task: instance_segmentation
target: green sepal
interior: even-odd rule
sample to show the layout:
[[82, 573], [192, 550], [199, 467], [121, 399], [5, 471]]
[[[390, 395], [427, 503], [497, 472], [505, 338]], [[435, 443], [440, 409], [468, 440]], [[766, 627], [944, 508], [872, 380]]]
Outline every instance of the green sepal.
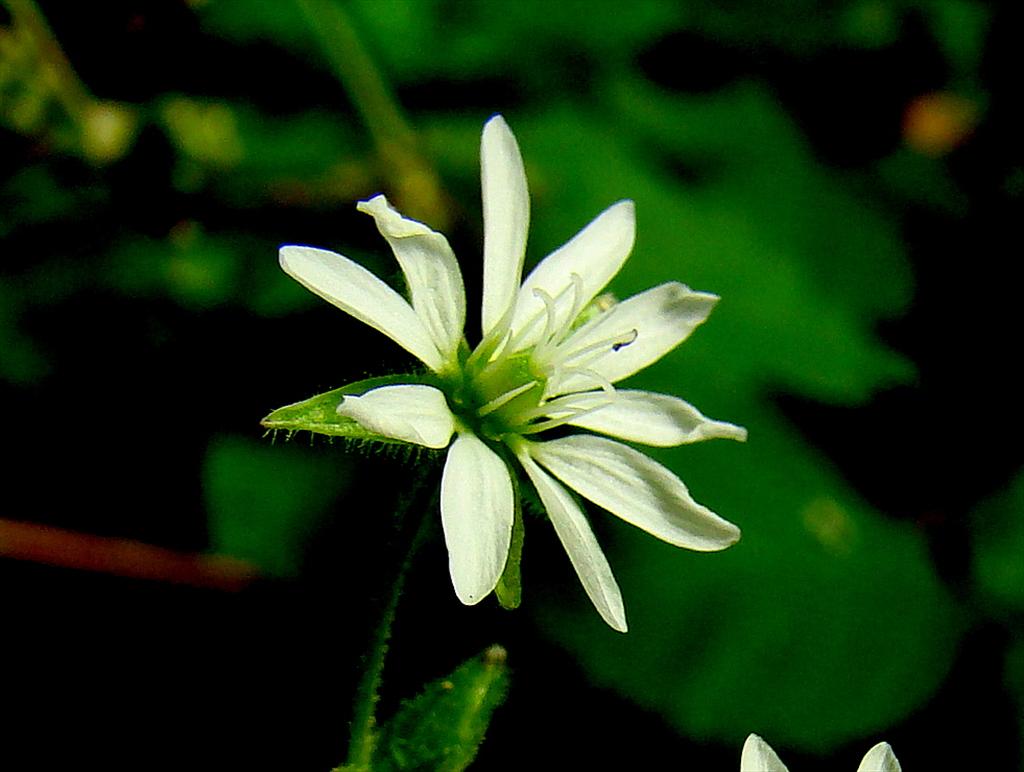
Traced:
[[465, 769], [473, 760], [488, 728], [493, 712], [504, 700], [508, 685], [508, 672], [505, 648], [495, 645], [458, 667], [451, 675], [428, 684], [418, 696], [403, 703], [395, 716], [383, 727], [376, 746], [372, 767], [375, 772], [411, 769], [424, 769], [455, 772]]
[[495, 588], [495, 594], [501, 606], [506, 609], [517, 609], [521, 602], [522, 589], [521, 584], [521, 559], [524, 537], [524, 525], [519, 484], [516, 475], [512, 474], [514, 497], [514, 519], [509, 552], [504, 569]]
[[369, 431], [352, 419], [338, 414], [337, 409], [345, 395], [359, 395], [377, 387], [396, 384], [432, 383], [429, 376], [413, 374], [401, 374], [364, 379], [293, 404], [278, 408], [262, 419], [261, 425], [272, 431], [282, 430], [291, 433], [303, 431], [335, 437], [341, 437], [400, 445], [410, 445], [405, 442]]

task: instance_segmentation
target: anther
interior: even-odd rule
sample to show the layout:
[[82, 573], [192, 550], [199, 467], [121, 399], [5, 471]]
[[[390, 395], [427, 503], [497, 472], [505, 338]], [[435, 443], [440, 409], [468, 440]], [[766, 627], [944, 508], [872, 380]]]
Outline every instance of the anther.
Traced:
[[617, 342], [612, 345], [612, 350], [615, 352], [619, 351], [620, 349], [633, 343], [636, 339], [638, 335], [638, 331], [634, 328], [631, 332], [631, 336], [629, 340], [622, 340]]

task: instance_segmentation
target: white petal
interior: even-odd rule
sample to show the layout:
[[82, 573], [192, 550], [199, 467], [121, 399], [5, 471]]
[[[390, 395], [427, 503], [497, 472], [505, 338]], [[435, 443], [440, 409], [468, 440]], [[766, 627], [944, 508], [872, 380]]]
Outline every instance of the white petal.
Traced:
[[586, 592], [603, 619], [614, 629], [621, 632], [627, 632], [627, 626], [621, 593], [607, 561], [596, 539], [584, 514], [574, 499], [563, 487], [547, 474], [524, 452], [517, 456], [538, 493], [558, 536], [566, 551]]
[[[636, 338], [627, 345], [614, 346], [610, 344], [597, 355], [577, 361], [614, 383], [635, 373], [661, 358], [684, 340], [707, 318], [719, 298], [715, 295], [694, 291], [677, 282], [670, 282], [645, 291], [620, 303], [579, 329], [558, 349], [567, 355], [602, 341], [613, 341], [635, 330]], [[556, 393], [594, 387], [593, 380], [577, 374], [560, 382]]]
[[432, 369], [437, 370], [441, 368], [443, 360], [429, 332], [408, 302], [371, 272], [344, 256], [325, 250], [304, 246], [284, 246], [279, 251], [280, 264], [286, 272], [304, 286], [357, 319], [385, 334]]
[[455, 256], [446, 238], [420, 222], [405, 218], [391, 207], [383, 194], [356, 205], [359, 210], [373, 216], [381, 233], [388, 241], [404, 273], [411, 295], [412, 306], [429, 332], [442, 355], [451, 362], [462, 338], [465, 319], [465, 293], [461, 273]]
[[524, 259], [529, 222], [529, 198], [523, 161], [515, 138], [503, 118], [499, 114], [490, 119], [484, 127], [481, 144], [481, 169], [484, 234], [483, 298], [482, 307], [482, 327], [484, 336], [501, 320], [511, 306], [519, 287]]
[[514, 495], [509, 471], [502, 459], [471, 433], [460, 433], [448, 452], [441, 485], [441, 512], [451, 576], [457, 596], [464, 604], [471, 605], [479, 602], [494, 589], [507, 561], [514, 515]]
[[747, 739], [742, 750], [740, 772], [788, 772], [787, 768], [768, 744], [756, 734], [750, 734]]
[[433, 387], [421, 384], [383, 386], [369, 391], [360, 396], [345, 396], [337, 411], [341, 415], [351, 418], [370, 431], [396, 439], [433, 448], [442, 448], [447, 446], [454, 431], [454, 418], [441, 391]]
[[859, 765], [857, 772], [901, 772], [901, 766], [895, 756], [890, 745], [885, 742], [880, 742], [870, 749]]
[[604, 437], [579, 434], [545, 442], [528, 444], [530, 455], [571, 488], [584, 497], [628, 522], [673, 545], [700, 551], [713, 551], [725, 548], [739, 540], [740, 530], [693, 500], [681, 480], [665, 467], [635, 449]]
[[[619, 201], [604, 211], [567, 243], [540, 262], [525, 280], [516, 300], [516, 308], [511, 326], [519, 341], [518, 347], [525, 348], [538, 342], [545, 328], [546, 318], [545, 303], [534, 294], [533, 289], [543, 290], [552, 298], [558, 298], [557, 330], [573, 321], [568, 318], [574, 306], [580, 311], [598, 294], [619, 271], [632, 250], [635, 237], [635, 209], [633, 201]], [[579, 277], [579, 290], [574, 289], [574, 275]]]
[[569, 395], [552, 401], [549, 405], [553, 408], [551, 415], [558, 418], [558, 411], [579, 410], [591, 410], [568, 422], [572, 425], [633, 442], [660, 447], [668, 447], [715, 438], [727, 438], [744, 441], [748, 435], [745, 429], [730, 423], [715, 421], [704, 416], [693, 406], [678, 397], [652, 392], [618, 389], [611, 394], [600, 391]]

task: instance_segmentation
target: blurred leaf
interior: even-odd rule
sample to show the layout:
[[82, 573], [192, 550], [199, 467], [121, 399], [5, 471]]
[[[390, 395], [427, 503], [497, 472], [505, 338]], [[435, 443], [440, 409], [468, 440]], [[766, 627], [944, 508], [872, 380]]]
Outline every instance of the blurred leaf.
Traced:
[[1024, 611], [1024, 473], [1022, 473], [1000, 494], [981, 504], [973, 513], [972, 524], [975, 580], [980, 590], [1002, 610], [1017, 613]]
[[208, 449], [203, 474], [203, 487], [209, 519], [210, 540], [213, 551], [227, 554], [250, 561], [270, 575], [290, 577], [298, 574], [305, 545], [314, 533], [317, 524], [347, 483], [346, 463], [342, 457], [317, 455], [294, 446], [274, 446], [237, 437], [223, 436], [212, 441]]
[[834, 0], [826, 4], [813, 0], [791, 0], [781, 3], [770, 0], [748, 0], [742, 3], [723, 4], [709, 0], [694, 3], [687, 25], [704, 36], [738, 45], [777, 48], [791, 55], [805, 55], [826, 49], [844, 46], [877, 47], [891, 42], [898, 33], [904, 10], [901, 6], [876, 0]]
[[186, 221], [178, 224], [164, 240], [131, 234], [114, 244], [106, 255], [106, 264], [102, 276], [107, 283], [121, 293], [136, 298], [166, 297], [189, 309], [201, 310], [239, 303], [257, 314], [275, 316], [314, 305], [316, 299], [281, 273], [276, 257], [276, 245], [251, 234], [227, 232], [208, 233], [198, 223]]
[[[613, 3], [594, 3], [589, 0], [565, 0], [541, 5], [538, 0], [513, 3], [487, 2], [452, 5], [441, 0], [406, 1], [389, 4], [389, 13], [380, 13], [380, 5], [372, 0], [356, 0], [351, 9], [387, 69], [400, 80], [413, 82], [440, 75], [508, 76], [529, 80], [550, 77], [550, 66], [584, 55], [592, 59], [591, 65], [601, 65], [624, 60], [629, 54], [654, 39], [683, 15], [676, 6], [657, 0], [635, 0], [626, 15]], [[528, 45], [531, 56], [509, 57], [508, 52], [521, 50]], [[537, 56], [547, 61], [549, 67], [536, 67]], [[538, 10], [543, 12], [544, 24], [537, 24]], [[436, 41], [443, 38], [446, 44], [438, 48]]]
[[137, 297], [166, 295], [185, 306], [200, 308], [221, 305], [233, 299], [238, 292], [242, 274], [242, 257], [238, 240], [207, 235], [194, 223], [183, 223], [166, 239], [131, 237], [114, 246], [108, 254], [107, 280], [121, 292]]
[[929, 0], [920, 4], [934, 36], [941, 46], [947, 58], [961, 75], [975, 73], [980, 67], [992, 11], [986, 4], [972, 0]]
[[876, 169], [883, 184], [899, 197], [916, 205], [937, 209], [954, 214], [962, 214], [967, 211], [968, 202], [965, 194], [950, 176], [945, 163], [940, 159], [905, 149], [901, 149], [878, 161]]
[[47, 362], [28, 337], [23, 334], [18, 326], [20, 297], [0, 279], [0, 380], [21, 384], [28, 384], [40, 378], [48, 369]]
[[[904, 717], [931, 694], [947, 672], [961, 630], [956, 607], [932, 570], [923, 541], [910, 527], [885, 522], [856, 496], [829, 465], [778, 416], [767, 390], [778, 385], [824, 400], [855, 402], [910, 373], [906, 361], [880, 344], [870, 328], [876, 319], [897, 314], [910, 297], [910, 277], [896, 227], [870, 202], [851, 194], [849, 183], [821, 168], [793, 126], [762, 90], [751, 86], [702, 97], [672, 98], [639, 84], [623, 83], [613, 92], [612, 107], [590, 117], [575, 107], [510, 119], [524, 153], [532, 192], [531, 255], [535, 259], [563, 243], [604, 206], [626, 195], [637, 202], [638, 234], [634, 254], [611, 288], [623, 297], [672, 278], [722, 295], [722, 303], [692, 339], [632, 382], [638, 387], [680, 394], [712, 415], [748, 426], [751, 440], [746, 446], [712, 443], [655, 453], [715, 509], [744, 528], [744, 540], [722, 555], [696, 555], [674, 549], [606, 517], [594, 518], [624, 589], [631, 631], [627, 637], [608, 631], [585, 602], [573, 613], [526, 592], [525, 608], [544, 607], [542, 628], [570, 649], [595, 682], [621, 691], [691, 735], [738, 743], [753, 729], [789, 745], [818, 750], [867, 734]], [[437, 154], [470, 134], [469, 128], [437, 122], [431, 134]], [[477, 169], [466, 168], [467, 187]]]
[[508, 675], [505, 650], [499, 646], [492, 646], [482, 654], [467, 661], [447, 677], [429, 684], [420, 695], [404, 703], [395, 716], [384, 726], [377, 746], [373, 769], [378, 771], [414, 769], [454, 772], [465, 769], [473, 760], [488, 728], [494, 710], [504, 701], [508, 686]]
[[[543, 5], [544, 25], [537, 25], [538, 0], [513, 3], [492, 2], [451, 4], [445, 0], [389, 0], [383, 5], [376, 0], [357, 0], [344, 4], [359, 31], [365, 35], [384, 70], [400, 82], [415, 82], [440, 76], [512, 76], [540, 81], [551, 73], [546, 67], [536, 67], [538, 57], [549, 62], [571, 60], [574, 55], [588, 55], [596, 63], [623, 60], [628, 54], [648, 42], [682, 15], [675, 5], [657, 0], [636, 0], [625, 15], [614, 4], [572, 0]], [[204, 4], [198, 11], [206, 27], [238, 42], [268, 40], [305, 55], [310, 47], [306, 23], [294, 3], [237, 2]], [[526, 44], [534, 54], [528, 57], [509, 57], [507, 52], [521, 49]]]
[[346, 394], [359, 395], [371, 389], [384, 385], [418, 383], [424, 382], [423, 377], [410, 374], [402, 374], [365, 379], [315, 396], [297, 403], [279, 408], [273, 411], [260, 422], [264, 427], [272, 431], [285, 431], [289, 434], [300, 431], [361, 441], [370, 441], [393, 445], [409, 445], [402, 441], [367, 430], [354, 420], [338, 414], [337, 410]]
[[201, 100], [179, 95], [164, 99], [158, 108], [161, 121], [179, 155], [175, 176], [177, 186], [188, 191], [210, 186], [229, 202], [249, 206], [267, 200], [286, 204], [330, 208], [370, 194], [374, 186], [375, 171], [367, 160], [358, 129], [335, 114], [312, 110], [285, 118], [266, 114], [248, 105], [209, 100]]
[[230, 3], [216, 2], [204, 2], [196, 5], [196, 10], [203, 23], [208, 29], [228, 38], [243, 42], [263, 40], [282, 44], [294, 50], [304, 50], [309, 39], [307, 22], [295, 2], [264, 3], [257, 0], [236, 0]]
[[22, 169], [9, 177], [0, 187], [0, 237], [6, 237], [18, 227], [35, 225], [63, 218], [70, 221], [103, 201], [105, 192], [98, 187], [62, 184], [46, 164], [37, 164]]
[[961, 628], [955, 605], [933, 571], [923, 540], [909, 528], [885, 522], [855, 499], [843, 482], [780, 424], [746, 421], [752, 436], [746, 448], [704, 445], [664, 454], [660, 458], [684, 478], [698, 499], [742, 525], [742, 542], [723, 554], [698, 555], [677, 550], [621, 525], [603, 513], [594, 513], [595, 524], [608, 529], [604, 542], [615, 546], [611, 559], [622, 586], [631, 627], [628, 637], [605, 631], [587, 608], [567, 618], [563, 609], [547, 609], [543, 626], [570, 647], [596, 682], [619, 690], [649, 709], [657, 709], [688, 735], [738, 743], [753, 728], [793, 746], [820, 752], [843, 742], [870, 735], [908, 715], [931, 695], [950, 668]]
[[1008, 688], [1015, 703], [1017, 712], [1018, 740], [1020, 745], [1019, 758], [1024, 758], [1024, 637], [1019, 630], [1007, 653], [1006, 658], [1003, 682]]

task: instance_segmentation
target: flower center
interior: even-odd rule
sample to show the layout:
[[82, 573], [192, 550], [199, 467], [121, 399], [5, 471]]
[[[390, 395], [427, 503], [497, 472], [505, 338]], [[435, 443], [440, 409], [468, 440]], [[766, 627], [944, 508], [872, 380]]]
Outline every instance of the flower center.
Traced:
[[506, 434], [521, 431], [540, 405], [544, 395], [546, 378], [533, 369], [529, 352], [512, 356], [501, 356], [478, 369], [469, 367], [463, 386], [455, 400], [461, 410], [461, 417], [486, 436], [497, 440]]
[[[581, 308], [582, 280], [574, 274], [572, 284], [554, 298], [537, 288], [533, 293], [544, 304], [544, 315], [530, 321], [514, 335], [510, 327], [511, 312], [462, 363], [461, 374], [455, 378], [449, 393], [452, 408], [464, 422], [476, 432], [493, 440], [501, 441], [510, 434], [531, 434], [554, 428], [610, 404], [615, 390], [613, 385], [591, 365], [609, 352], [614, 353], [634, 342], [638, 334], [636, 329], [621, 330], [609, 335], [591, 335], [574, 344], [573, 333], [610, 312], [614, 302], [607, 295], [599, 298], [587, 309]], [[541, 321], [544, 329], [533, 345], [522, 349], [526, 334]], [[568, 315], [559, 312], [559, 301], [572, 300]]]

